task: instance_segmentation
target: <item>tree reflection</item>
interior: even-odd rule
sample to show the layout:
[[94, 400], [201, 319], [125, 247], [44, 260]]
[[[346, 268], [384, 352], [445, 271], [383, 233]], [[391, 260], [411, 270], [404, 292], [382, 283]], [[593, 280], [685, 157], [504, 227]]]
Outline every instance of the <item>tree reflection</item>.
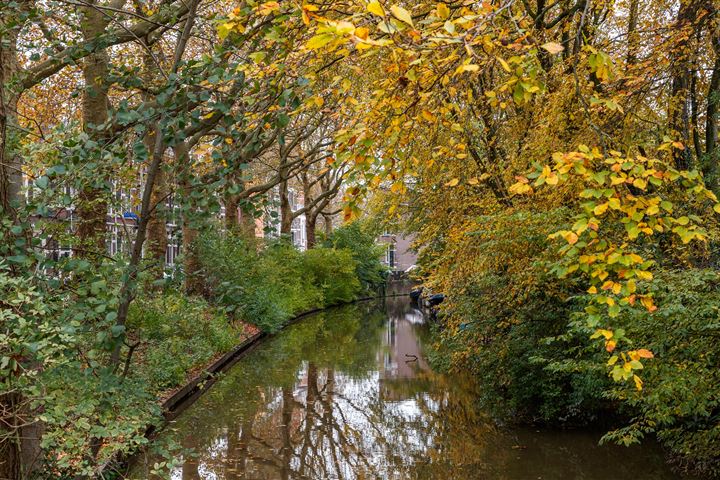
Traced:
[[[608, 450], [599, 456], [594, 436], [582, 436], [583, 445], [570, 447], [558, 436], [539, 439], [537, 433], [512, 435], [498, 431], [476, 406], [478, 396], [473, 382], [460, 375], [447, 376], [434, 373], [423, 360], [422, 345], [428, 333], [419, 312], [411, 308], [406, 299], [392, 299], [379, 309], [366, 305], [334, 310], [304, 320], [267, 342], [242, 361], [181, 416], [167, 436], [179, 438], [183, 447], [194, 449], [198, 453], [173, 472], [173, 479], [322, 479], [381, 478], [385, 479], [490, 478], [496, 479], [557, 478], [603, 479], [603, 465], [585, 468], [604, 459], [624, 458], [620, 463], [637, 466], [637, 457]], [[650, 461], [637, 471], [655, 472]], [[134, 478], [148, 478], [146, 469], [140, 468]], [[653, 478], [669, 478], [660, 473]]]
[[[198, 458], [188, 456], [178, 475], [184, 479], [248, 479], [372, 478], [413, 475], [412, 469], [442, 463], [443, 459], [461, 463], [476, 454], [478, 432], [472, 428], [488, 429], [458, 386], [447, 383], [445, 377], [433, 373], [422, 358], [421, 341], [424, 331], [416, 311], [410, 308], [406, 299], [394, 299], [381, 309], [356, 308], [339, 310], [301, 322], [268, 343], [236, 366], [227, 378], [219, 382], [177, 421], [176, 427], [183, 436], [182, 446], [195, 448]], [[459, 447], [454, 440], [464, 437], [472, 438], [475, 447], [468, 449], [464, 438]]]

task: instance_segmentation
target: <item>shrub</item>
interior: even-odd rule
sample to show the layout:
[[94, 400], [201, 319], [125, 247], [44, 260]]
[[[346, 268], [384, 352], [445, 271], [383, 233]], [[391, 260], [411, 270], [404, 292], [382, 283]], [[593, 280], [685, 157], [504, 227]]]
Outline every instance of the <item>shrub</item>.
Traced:
[[689, 269], [684, 271], [665, 271], [657, 273], [650, 286], [659, 308], [653, 315], [635, 312], [618, 319], [618, 325], [624, 326], [630, 338], [655, 353], [656, 358], [645, 362], [642, 376], [646, 386], [640, 393], [631, 385], [613, 388], [610, 397], [623, 402], [626, 413], [633, 416], [633, 422], [627, 427], [611, 432], [606, 439], [624, 443], [631, 443], [654, 431], [658, 438], [680, 462], [690, 461], [699, 472], [708, 477], [720, 476], [720, 371], [717, 367], [720, 357], [716, 342], [720, 336], [720, 276], [715, 270]]
[[582, 423], [595, 419], [603, 403], [602, 396], [608, 381], [602, 368], [574, 368], [582, 359], [575, 358], [586, 353], [585, 341], [575, 336], [565, 336], [551, 341], [547, 339], [566, 333], [570, 314], [578, 307], [572, 300], [573, 286], [549, 273], [547, 266], [553, 254], [546, 237], [565, 217], [564, 211], [557, 210], [533, 214], [493, 215], [478, 217], [465, 234], [455, 241], [437, 245], [424, 251], [423, 263], [434, 265], [446, 274], [429, 286], [435, 290], [451, 293], [443, 305], [444, 327], [440, 334], [448, 360], [440, 359], [452, 368], [468, 370], [479, 378], [484, 387], [482, 393], [484, 403], [499, 415], [525, 421], [547, 423]]
[[360, 292], [361, 286], [356, 274], [357, 263], [354, 259], [352, 251], [345, 249], [314, 248], [304, 253], [303, 260], [303, 269], [308, 275], [312, 284], [322, 292], [322, 307], [352, 301]]
[[326, 246], [338, 249], [348, 249], [356, 263], [355, 271], [364, 293], [373, 292], [386, 283], [388, 268], [382, 264], [380, 260], [384, 254], [384, 247], [376, 244], [377, 233], [369, 224], [362, 221], [355, 221], [337, 228], [325, 242]]
[[189, 371], [197, 366], [205, 364], [217, 354], [228, 350], [239, 342], [239, 333], [231, 324], [227, 316], [221, 311], [208, 305], [206, 301], [196, 298], [189, 298], [176, 293], [155, 297], [138, 299], [133, 305], [129, 316], [128, 325], [133, 331], [139, 332], [143, 345], [139, 355], [143, 356], [140, 369], [136, 374], [143, 378], [158, 391], [178, 385], [184, 381]]
[[[351, 300], [354, 295], [352, 289], [353, 283], [347, 276], [349, 264], [354, 268], [350, 254], [300, 252], [286, 241], [277, 239], [262, 247], [254, 238], [244, 238], [234, 234], [222, 235], [210, 233], [202, 237], [200, 243], [201, 258], [209, 291], [213, 299], [234, 315], [259, 327], [265, 331], [274, 332], [296, 314], [325, 304]], [[354, 277], [354, 270], [350, 272]]]
[[245, 238], [236, 234], [221, 235], [213, 232], [201, 236], [199, 243], [199, 252], [208, 290], [212, 299], [232, 315], [254, 324], [265, 331], [275, 331], [295, 313], [317, 303], [320, 295], [318, 291], [308, 287], [310, 283], [300, 276], [301, 254], [289, 244], [278, 241], [261, 250], [254, 238]]
[[[720, 336], [720, 274], [714, 270], [689, 267], [682, 271], [670, 270], [674, 263], [666, 258], [665, 266], [658, 268], [650, 285], [642, 283], [637, 288], [649, 288], [659, 309], [651, 314], [641, 309], [624, 309], [619, 316], [604, 320], [625, 333], [637, 348], [648, 348], [657, 358], [643, 360], [643, 388], [639, 391], [633, 381], [617, 384], [608, 377], [607, 353], [588, 341], [594, 330], [583, 320], [575, 321], [587, 303], [585, 292], [567, 278], [559, 279], [548, 270], [554, 257], [547, 243], [547, 232], [556, 230], [565, 217], [559, 211], [533, 215], [517, 214], [504, 219], [490, 216], [479, 218], [478, 228], [455, 243], [442, 245], [442, 254], [451, 256], [437, 263], [447, 275], [436, 286], [452, 293], [443, 305], [444, 323], [440, 333], [445, 355], [438, 360], [451, 368], [468, 369], [481, 379], [488, 406], [502, 405], [500, 414], [526, 421], [587, 423], [599, 420], [601, 413], [612, 412], [611, 421], [626, 426], [612, 430], [604, 440], [628, 445], [654, 434], [681, 465], [692, 467], [705, 478], [720, 477], [720, 376], [717, 340]], [[463, 257], [466, 263], [462, 270], [455, 267]], [[440, 258], [430, 251], [428, 263]]]
[[315, 307], [322, 305], [322, 293], [318, 287], [313, 284], [311, 274], [305, 270], [305, 252], [301, 252], [286, 240], [278, 240], [270, 243], [261, 253], [258, 268], [258, 273], [263, 278], [257, 278], [258, 282], [266, 281], [271, 283], [274, 289], [280, 291], [280, 302], [284, 310], [288, 312], [290, 316]]
[[375, 244], [375, 237], [368, 230], [364, 230], [359, 226], [342, 227], [335, 240], [336, 244], [301, 252], [285, 240], [274, 240], [268, 243], [259, 243], [257, 239], [244, 237], [234, 233], [221, 234], [216, 232], [205, 233], [198, 242], [198, 250], [210, 298], [232, 315], [257, 326], [265, 331], [274, 332], [295, 315], [309, 309], [351, 301], [364, 291], [375, 288], [383, 282], [385, 269], [379, 260], [383, 250]]

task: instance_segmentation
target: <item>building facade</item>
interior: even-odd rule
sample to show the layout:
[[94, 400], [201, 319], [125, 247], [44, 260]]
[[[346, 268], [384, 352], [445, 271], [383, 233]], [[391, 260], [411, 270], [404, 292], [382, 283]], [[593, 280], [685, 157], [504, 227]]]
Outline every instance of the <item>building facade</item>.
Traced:
[[378, 239], [378, 243], [385, 245], [385, 256], [382, 262], [386, 265], [393, 271], [398, 272], [404, 272], [416, 264], [417, 258], [417, 254], [412, 250], [411, 246], [414, 239], [413, 236], [407, 236], [388, 232], [384, 232]]

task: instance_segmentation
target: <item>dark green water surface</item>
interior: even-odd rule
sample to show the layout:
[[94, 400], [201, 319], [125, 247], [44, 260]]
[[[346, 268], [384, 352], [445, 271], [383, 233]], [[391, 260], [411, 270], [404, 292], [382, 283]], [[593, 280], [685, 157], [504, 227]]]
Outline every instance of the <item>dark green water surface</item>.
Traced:
[[[500, 480], [565, 479], [607, 480], [678, 479], [670, 470], [654, 445], [629, 448], [597, 445], [602, 432], [546, 431], [500, 428], [477, 407], [477, 386], [462, 376], [433, 373], [423, 355], [424, 345], [429, 342], [428, 331], [420, 312], [410, 307], [408, 297], [398, 297], [379, 304], [364, 303], [325, 311], [294, 324], [247, 355], [164, 432], [159, 440], [170, 440], [195, 451], [172, 469], [171, 478], [180, 480], [285, 479], [496, 479]], [[149, 472], [158, 457], [140, 458], [131, 478], [152, 478]]]

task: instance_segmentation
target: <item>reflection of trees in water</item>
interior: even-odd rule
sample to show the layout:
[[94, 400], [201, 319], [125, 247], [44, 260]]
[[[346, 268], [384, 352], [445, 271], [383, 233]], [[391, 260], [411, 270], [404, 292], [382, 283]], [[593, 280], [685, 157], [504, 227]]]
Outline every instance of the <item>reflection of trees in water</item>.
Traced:
[[[309, 363], [301, 382], [306, 385], [299, 395], [287, 386], [279, 389], [269, 404], [273, 409], [257, 414], [251, 424], [245, 423], [239, 428], [228, 428], [227, 454], [203, 460], [205, 467], [220, 478], [283, 478], [435, 478], [441, 472], [456, 473], [465, 466], [475, 470], [477, 460], [486, 456], [485, 447], [479, 440], [493, 434], [488, 422], [477, 414], [468, 398], [445, 383], [444, 378], [427, 371], [420, 384], [437, 386], [431, 392], [416, 391], [411, 398], [417, 409], [411, 412], [403, 411], [402, 404], [388, 404], [375, 397], [368, 403], [336, 389], [335, 371], [331, 368], [321, 369], [314, 363]], [[232, 474], [223, 476], [223, 471], [230, 473], [228, 467], [232, 468]], [[443, 392], [444, 386], [451, 389]]]
[[[362, 307], [337, 310], [299, 323], [261, 347], [240, 363], [179, 419], [176, 425], [184, 447], [194, 447], [199, 457], [188, 458], [182, 468], [182, 480], [192, 479], [389, 478], [434, 478], [435, 473], [460, 465], [468, 465], [483, 457], [483, 440], [489, 433], [488, 423], [478, 416], [473, 404], [473, 395], [454, 379], [454, 383], [426, 369], [419, 369], [413, 378], [392, 379], [395, 402], [382, 397], [379, 384], [378, 364], [388, 317], [400, 320], [407, 314], [407, 299], [401, 304], [385, 303], [382, 314]], [[417, 327], [410, 330], [421, 335]]]
[[480, 414], [475, 403], [476, 397], [461, 378], [455, 377], [451, 383], [445, 377], [429, 370], [421, 370], [414, 379], [404, 380], [393, 385], [393, 389], [405, 389], [397, 395], [406, 400], [395, 402], [386, 402], [379, 398], [365, 407], [370, 423], [380, 426], [372, 432], [378, 436], [371, 441], [383, 448], [373, 456], [384, 461], [382, 478], [475, 478], [483, 472], [478, 471], [478, 462], [487, 457], [487, 439], [492, 439], [496, 432], [486, 417]]
[[[192, 480], [378, 478], [389, 479], [476, 479], [579, 478], [606, 480], [606, 465], [612, 463], [617, 478], [635, 478], [637, 472], [648, 473], [642, 478], [672, 479], [665, 470], [658, 471], [651, 457], [615, 450], [598, 451], [592, 434], [569, 440], [567, 434], [546, 435], [517, 431], [517, 436], [498, 432], [476, 406], [477, 396], [473, 383], [459, 375], [447, 376], [436, 374], [419, 361], [412, 361], [410, 369], [403, 364], [407, 351], [419, 351], [428, 331], [419, 325], [406, 303], [391, 301], [372, 311], [370, 304], [330, 311], [304, 320], [263, 345], [235, 367], [175, 423], [175, 431], [166, 434], [198, 452], [174, 472], [173, 479]], [[149, 478], [142, 470], [135, 478]]]
[[199, 460], [188, 460], [183, 466], [183, 479], [212, 478], [240, 479], [245, 478], [274, 479], [307, 478], [345, 478], [360, 470], [371, 471], [371, 467], [364, 455], [364, 448], [358, 448], [357, 442], [362, 436], [351, 428], [336, 403], [335, 392], [335, 371], [330, 368], [320, 370], [315, 363], [310, 362], [306, 367], [303, 381], [306, 385], [304, 395], [295, 393], [292, 387], [285, 386], [274, 390], [265, 410], [260, 410], [249, 420], [238, 419], [228, 425], [224, 439], [216, 444], [226, 445], [223, 451], [204, 451]]

